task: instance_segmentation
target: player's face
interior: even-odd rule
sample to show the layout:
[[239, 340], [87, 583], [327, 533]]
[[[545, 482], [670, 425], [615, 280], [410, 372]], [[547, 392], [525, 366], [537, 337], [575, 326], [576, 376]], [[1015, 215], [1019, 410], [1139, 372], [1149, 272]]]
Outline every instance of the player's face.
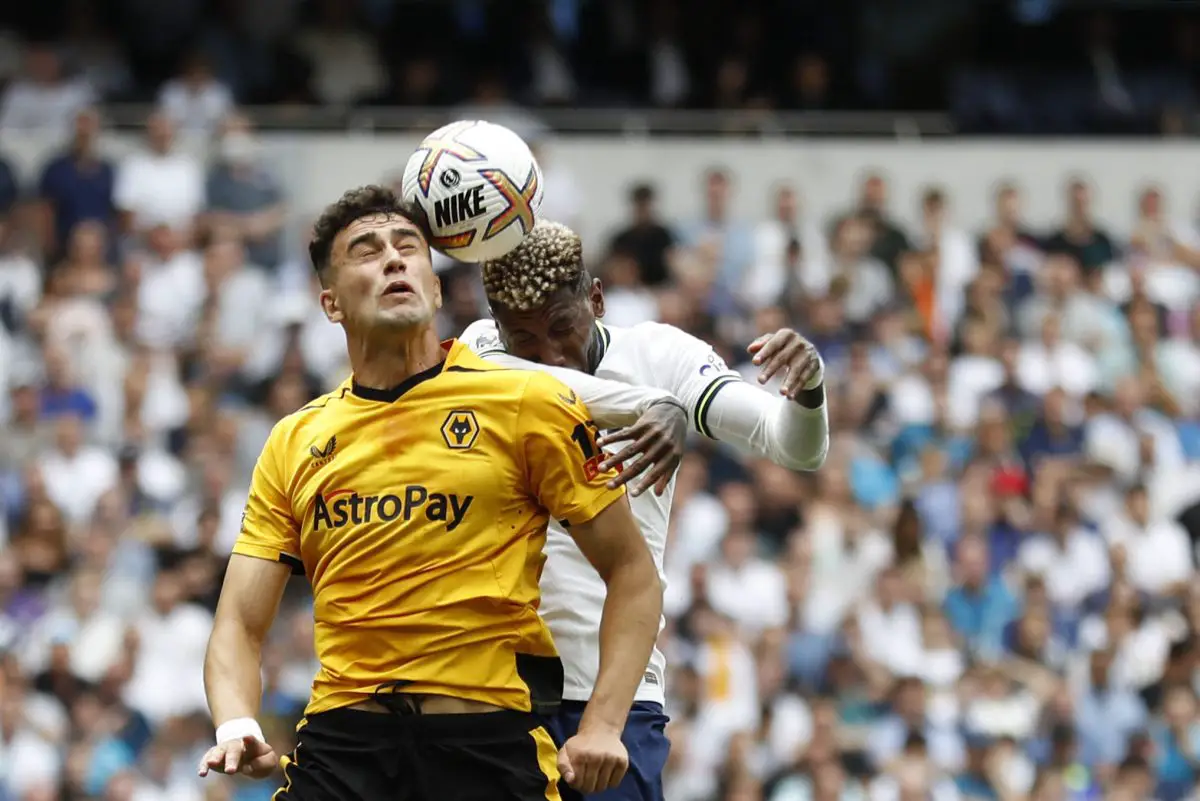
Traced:
[[595, 279], [587, 294], [583, 297], [571, 290], [562, 290], [555, 294], [540, 308], [527, 312], [517, 312], [506, 309], [495, 309], [494, 314], [503, 343], [510, 354], [535, 363], [586, 371], [589, 365], [589, 356], [596, 330], [595, 321], [604, 314], [602, 287], [599, 280]]
[[440, 285], [433, 271], [428, 243], [416, 225], [400, 215], [377, 214], [363, 217], [350, 224], [335, 237], [332, 248], [329, 285], [321, 292], [321, 302], [329, 320], [352, 328], [366, 330], [378, 328], [408, 328], [431, 323], [442, 302]]

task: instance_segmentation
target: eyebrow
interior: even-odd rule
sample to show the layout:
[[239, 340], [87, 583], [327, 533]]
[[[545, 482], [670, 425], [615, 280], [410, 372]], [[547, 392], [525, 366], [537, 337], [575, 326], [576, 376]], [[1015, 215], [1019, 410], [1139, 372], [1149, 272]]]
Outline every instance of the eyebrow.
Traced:
[[[346, 248], [348, 252], [360, 244], [378, 244], [382, 238], [378, 230], [370, 230], [353, 237], [347, 244]], [[388, 237], [398, 237], [402, 239], [414, 239], [419, 241], [421, 237], [420, 233], [414, 228], [406, 226], [400, 226], [387, 231]]]

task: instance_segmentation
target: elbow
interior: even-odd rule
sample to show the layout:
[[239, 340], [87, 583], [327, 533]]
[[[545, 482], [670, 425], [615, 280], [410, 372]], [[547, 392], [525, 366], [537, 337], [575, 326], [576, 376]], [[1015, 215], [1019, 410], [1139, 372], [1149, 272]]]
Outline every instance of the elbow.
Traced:
[[794, 454], [786, 454], [778, 461], [781, 465], [791, 470], [801, 472], [811, 472], [819, 470], [824, 464], [828, 455], [829, 445], [828, 437], [826, 437], [818, 449], [811, 453], [798, 455]]

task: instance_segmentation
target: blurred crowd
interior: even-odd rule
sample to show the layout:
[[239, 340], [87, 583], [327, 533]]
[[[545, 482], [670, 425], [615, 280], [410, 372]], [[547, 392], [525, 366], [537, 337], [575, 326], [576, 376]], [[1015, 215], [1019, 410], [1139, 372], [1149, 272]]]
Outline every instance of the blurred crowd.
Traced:
[[49, 0], [35, 4], [5, 3], [0, 14], [0, 126], [33, 128], [68, 124], [71, 112], [88, 101], [162, 103], [181, 124], [202, 128], [213, 125], [231, 105], [323, 106], [315, 120], [336, 120], [336, 110], [367, 107], [524, 106], [578, 108], [704, 109], [748, 112], [741, 117], [765, 122], [776, 112], [950, 109], [961, 131], [997, 133], [1180, 133], [1196, 130], [1196, 99], [1200, 84], [1200, 19], [1173, 3], [1120, 4], [1098, 0], [1027, 0], [1001, 3], [777, 0], [352, 0], [178, 0]]
[[[919, 227], [894, 222], [886, 174], [866, 174], [834, 220], [804, 214], [802, 175], [775, 187], [769, 219], [738, 219], [735, 175], [718, 170], [697, 177], [705, 212], [695, 219], [660, 220], [653, 183], [630, 188], [628, 223], [601, 244], [591, 269], [605, 281], [609, 324], [667, 321], [710, 341], [753, 381], [744, 346], [761, 333], [792, 325], [814, 341], [827, 361], [833, 449], [821, 472], [800, 475], [697, 441], [679, 471], [667, 564], [671, 801], [1176, 800], [1200, 798], [1200, 581], [1200, 233], [1182, 210], [1195, 200], [1144, 189], [1136, 228], [1120, 237], [1091, 214], [1089, 176], [1065, 185], [1061, 219], [1025, 220], [1019, 185], [997, 187], [994, 218], [980, 231], [963, 231], [935, 177], [920, 199]], [[194, 777], [195, 765], [212, 738], [201, 685], [203, 651], [226, 558], [237, 535], [252, 467], [273, 423], [346, 377], [343, 335], [323, 318], [286, 199], [244, 118], [222, 115], [209, 163], [176, 150], [172, 115], [151, 116], [141, 146], [115, 164], [98, 147], [98, 116], [88, 108], [70, 118], [69, 144], [25, 184], [0, 166], [0, 423], [0, 801], [266, 801], [273, 785]], [[310, 596], [294, 581], [266, 652], [263, 721], [276, 751], [287, 751], [314, 672]], [[443, 263], [447, 337], [485, 313], [475, 271]], [[549, 165], [547, 210], [582, 192], [562, 166]]]

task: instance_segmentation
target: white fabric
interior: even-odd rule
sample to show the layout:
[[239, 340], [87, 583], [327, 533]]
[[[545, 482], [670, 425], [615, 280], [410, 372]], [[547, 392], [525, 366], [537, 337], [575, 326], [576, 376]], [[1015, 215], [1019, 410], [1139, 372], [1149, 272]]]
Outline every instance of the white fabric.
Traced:
[[[670, 325], [648, 323], [627, 329], [600, 327], [608, 343], [594, 375], [645, 393], [646, 386], [668, 391], [688, 409], [695, 427], [708, 429], [718, 438], [794, 468], [811, 469], [823, 461], [828, 442], [826, 409], [811, 410], [744, 384], [708, 344]], [[589, 700], [599, 665], [598, 636], [605, 591], [603, 582], [564, 530], [552, 524], [546, 544], [547, 561], [543, 573], [541, 610], [559, 649], [565, 668], [564, 697], [570, 700]], [[628, 415], [634, 395], [596, 382], [581, 374], [524, 362], [503, 353], [494, 320], [480, 320], [468, 327], [461, 337], [474, 351], [494, 361], [553, 374], [578, 393], [600, 426], [626, 425], [637, 420], [606, 422], [601, 415], [615, 410], [602, 408], [619, 399]], [[674, 477], [661, 497], [649, 492], [631, 500], [631, 508], [665, 582], [663, 566], [674, 481]], [[665, 656], [656, 649], [635, 700], [664, 703]]]
[[163, 155], [147, 152], [140, 152], [127, 157], [119, 167], [114, 188], [114, 202], [119, 209], [132, 213], [140, 227], [146, 227], [159, 223], [187, 227], [202, 209], [205, 201], [205, 180], [200, 161], [182, 153], [170, 153]]
[[217, 726], [215, 734], [215, 742], [219, 744], [248, 736], [253, 737], [261, 742], [265, 742], [265, 736], [259, 724], [253, 718], [243, 717], [226, 721]]
[[135, 626], [139, 641], [138, 655], [131, 678], [125, 688], [124, 700], [132, 708], [142, 713], [155, 726], [167, 718], [205, 712], [207, 703], [204, 692], [203, 666], [207, 640], [212, 627], [212, 615], [201, 607], [191, 604], [180, 604], [164, 615], [148, 610]]
[[1070, 608], [1078, 607], [1084, 599], [1108, 585], [1111, 575], [1107, 550], [1099, 537], [1085, 530], [1077, 529], [1070, 532], [1061, 547], [1051, 536], [1037, 535], [1024, 541], [1019, 549], [1017, 559], [1024, 571], [1043, 576], [1050, 599], [1057, 604]]
[[83, 446], [76, 454], [69, 455], [54, 450], [40, 460], [38, 465], [50, 499], [70, 523], [83, 523], [89, 520], [101, 496], [116, 485], [118, 476], [117, 462], [108, 451], [99, 447]]
[[195, 252], [181, 251], [163, 261], [148, 258], [144, 264], [137, 290], [138, 321], [137, 331], [140, 341], [154, 348], [172, 348], [189, 342], [195, 330], [207, 292], [202, 261]]
[[1153, 520], [1144, 528], [1123, 516], [1109, 521], [1104, 530], [1105, 535], [1111, 545], [1122, 545], [1126, 551], [1128, 563], [1128, 577], [1135, 587], [1150, 594], [1161, 594], [1171, 585], [1186, 581], [1194, 575], [1190, 540], [1186, 531], [1173, 520]]

